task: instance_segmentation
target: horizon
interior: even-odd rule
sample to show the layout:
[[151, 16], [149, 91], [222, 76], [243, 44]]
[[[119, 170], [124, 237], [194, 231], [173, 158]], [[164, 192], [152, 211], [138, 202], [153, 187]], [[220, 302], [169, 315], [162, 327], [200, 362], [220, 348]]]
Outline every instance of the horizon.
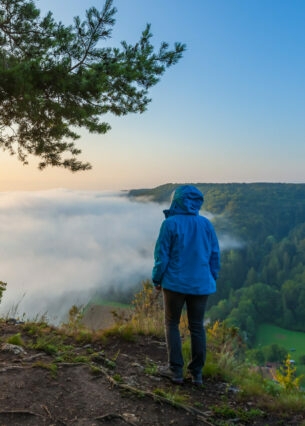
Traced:
[[247, 182], [243, 181], [221, 182], [204, 181], [200, 182], [167, 182], [161, 183], [155, 186], [141, 186], [141, 185], [128, 188], [106, 189], [84, 188], [84, 189], [76, 187], [77, 188], [53, 186], [55, 187], [23, 189], [0, 190], [0, 194], [11, 193], [31, 193], [35, 192], [39, 193], [57, 191], [79, 192], [115, 194], [127, 193], [134, 190], [152, 190], [163, 186], [170, 185], [232, 185], [250, 185], [263, 184], [278, 185], [305, 185], [305, 182], [296, 182], [274, 181], [253, 181]]
[[[305, 3], [296, 0], [286, 1], [257, 0], [248, 2], [219, 0], [215, 1], [194, 0], [191, 5], [170, 0], [165, 3], [161, 0], [143, 4], [143, 0], [116, 0], [113, 5], [117, 8], [116, 21], [109, 45], [116, 46], [123, 40], [132, 43], [136, 42], [148, 21], [153, 34], [152, 43], [156, 48], [165, 40], [171, 47], [176, 41], [186, 44], [187, 50], [178, 64], [169, 69], [150, 93], [152, 100], [145, 113], [122, 117], [104, 116], [112, 128], [106, 135], [94, 135], [81, 130], [81, 138], [76, 144], [82, 151], [80, 159], [91, 162], [93, 170], [75, 173], [55, 168], [42, 171], [37, 170], [37, 162], [31, 156], [27, 167], [6, 152], [0, 154], [0, 191], [36, 191], [63, 187], [78, 190], [122, 190], [157, 187], [168, 182], [251, 183], [305, 183], [303, 160], [305, 156], [305, 124], [302, 113], [305, 109], [305, 35], [303, 24], [305, 17]], [[56, 2], [49, 0], [34, 0], [43, 17], [50, 10], [56, 20], [68, 25], [72, 23], [74, 16], [84, 17], [85, 10], [92, 6], [99, 8], [105, 3], [100, 0], [93, 0]]]

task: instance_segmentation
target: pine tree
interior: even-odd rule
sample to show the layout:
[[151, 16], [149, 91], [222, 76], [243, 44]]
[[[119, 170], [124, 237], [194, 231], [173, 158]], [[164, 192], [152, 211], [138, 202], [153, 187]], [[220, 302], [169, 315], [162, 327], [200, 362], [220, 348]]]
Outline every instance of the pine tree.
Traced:
[[0, 146], [12, 154], [17, 154], [22, 163], [27, 164], [29, 154], [36, 156], [40, 159], [39, 168], [43, 169], [47, 166], [59, 166], [75, 171], [91, 168], [90, 164], [77, 160], [80, 151], [73, 142], [80, 137], [74, 130], [78, 127], [86, 128], [90, 132], [102, 134], [110, 129], [109, 124], [100, 120], [102, 114], [111, 113], [119, 116], [131, 113], [143, 113], [151, 99], [148, 96], [149, 89], [157, 83], [167, 67], [177, 63], [186, 47], [182, 44], [176, 43], [172, 51], [166, 42], [156, 51], [151, 42], [152, 35], [148, 24], [144, 30], [138, 43], [132, 45], [122, 42], [120, 48], [102, 47], [100, 43], [110, 38], [115, 21], [114, 16], [116, 12], [112, 0], [106, 0], [101, 12], [93, 7], [86, 11], [86, 18], [82, 22], [79, 17], [74, 18], [74, 25], [68, 26], [55, 22], [51, 11], [43, 18], [40, 13], [32, 0], [2, 0], [0, 4]]

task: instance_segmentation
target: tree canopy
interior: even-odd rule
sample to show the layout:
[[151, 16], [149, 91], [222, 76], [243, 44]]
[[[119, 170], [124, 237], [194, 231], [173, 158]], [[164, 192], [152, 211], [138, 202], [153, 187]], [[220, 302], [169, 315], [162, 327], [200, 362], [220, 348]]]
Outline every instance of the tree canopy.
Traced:
[[73, 25], [67, 26], [55, 21], [51, 12], [42, 18], [34, 2], [29, 0], [2, 0], [0, 4], [0, 146], [12, 154], [16, 154], [23, 163], [27, 165], [29, 154], [39, 157], [39, 168], [43, 169], [47, 166], [65, 167], [73, 171], [90, 169], [91, 165], [80, 161], [77, 156], [82, 152], [74, 145], [79, 136], [77, 128], [85, 128], [90, 132], [102, 134], [110, 129], [109, 124], [100, 120], [102, 115], [112, 113], [119, 116], [131, 113], [143, 113], [151, 99], [148, 95], [149, 89], [157, 83], [167, 67], [177, 63], [185, 49], [185, 45], [176, 42], [172, 51], [164, 41], [157, 51], [151, 43], [152, 36], [149, 23], [145, 28], [136, 44], [131, 45], [123, 41], [119, 47], [102, 47], [100, 43], [110, 38], [115, 21], [116, 10], [112, 0], [106, 0], [101, 11], [93, 7], [86, 11], [85, 21], [75, 16]]

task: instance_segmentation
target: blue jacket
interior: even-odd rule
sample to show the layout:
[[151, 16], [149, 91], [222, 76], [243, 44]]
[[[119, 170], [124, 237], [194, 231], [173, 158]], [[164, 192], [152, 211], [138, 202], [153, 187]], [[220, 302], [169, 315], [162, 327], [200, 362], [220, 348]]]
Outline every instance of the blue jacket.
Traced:
[[176, 190], [169, 210], [163, 210], [166, 218], [162, 223], [158, 239], [156, 243], [154, 255], [155, 261], [152, 273], [152, 279], [155, 286], [161, 285], [165, 289], [185, 294], [202, 295], [213, 294], [216, 290], [216, 281], [220, 267], [220, 254], [218, 240], [211, 222], [206, 218], [199, 215], [199, 211], [203, 203], [203, 195], [197, 188], [191, 185], [184, 185], [177, 188]]

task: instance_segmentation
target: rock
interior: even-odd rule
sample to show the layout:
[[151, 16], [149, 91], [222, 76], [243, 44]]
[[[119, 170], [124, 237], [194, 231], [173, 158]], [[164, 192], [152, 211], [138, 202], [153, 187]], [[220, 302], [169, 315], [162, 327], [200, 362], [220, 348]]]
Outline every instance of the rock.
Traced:
[[26, 351], [20, 346], [8, 343], [5, 343], [1, 345], [0, 350], [3, 352], [9, 352], [14, 354], [15, 355], [27, 354], [26, 353]]

